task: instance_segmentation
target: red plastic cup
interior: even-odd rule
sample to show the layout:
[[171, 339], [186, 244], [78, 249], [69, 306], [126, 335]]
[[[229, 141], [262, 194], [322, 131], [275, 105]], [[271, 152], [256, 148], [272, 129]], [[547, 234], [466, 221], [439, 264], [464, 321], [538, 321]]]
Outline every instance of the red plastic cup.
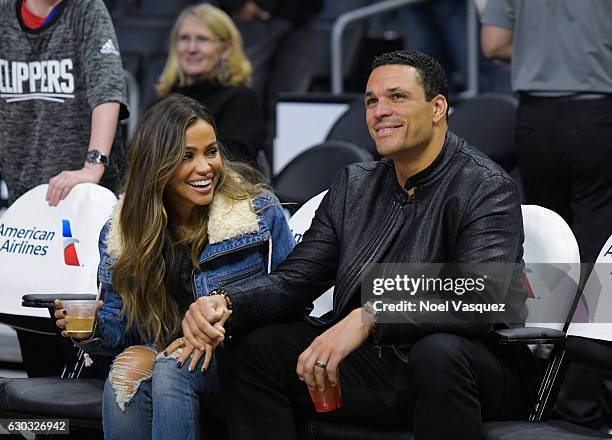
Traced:
[[336, 410], [342, 406], [342, 400], [340, 388], [340, 384], [334, 387], [331, 384], [326, 377], [325, 384], [323, 391], [316, 387], [313, 389], [309, 388], [310, 395], [316, 412], [328, 412]]

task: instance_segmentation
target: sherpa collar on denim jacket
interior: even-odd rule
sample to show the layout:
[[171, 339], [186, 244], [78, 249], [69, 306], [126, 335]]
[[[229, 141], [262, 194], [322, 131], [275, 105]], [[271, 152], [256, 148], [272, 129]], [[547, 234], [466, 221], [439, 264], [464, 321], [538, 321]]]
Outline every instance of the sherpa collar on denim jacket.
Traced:
[[[259, 232], [260, 229], [258, 217], [253, 208], [250, 199], [238, 200], [234, 200], [219, 192], [214, 197], [210, 206], [208, 226], [209, 244], [215, 244], [245, 234]], [[118, 201], [111, 220], [109, 234], [107, 235], [105, 244], [111, 257], [116, 258], [122, 253], [123, 247], [123, 242], [120, 228], [119, 227], [119, 219], [123, 200], [123, 196]]]

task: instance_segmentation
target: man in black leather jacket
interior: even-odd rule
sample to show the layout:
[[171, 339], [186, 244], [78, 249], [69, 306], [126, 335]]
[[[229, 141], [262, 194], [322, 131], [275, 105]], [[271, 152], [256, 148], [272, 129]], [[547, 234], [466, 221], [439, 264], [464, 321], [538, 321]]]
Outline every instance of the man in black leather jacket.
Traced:
[[[182, 322], [186, 338], [198, 347], [226, 339], [225, 349], [218, 351], [229, 429], [233, 438], [297, 439], [298, 420], [315, 416], [305, 383], [311, 388], [341, 384], [344, 405], [337, 411], [316, 415], [324, 420], [413, 427], [417, 439], [479, 439], [482, 420], [506, 418], [524, 413], [527, 409], [530, 353], [522, 348], [500, 348], [486, 343], [492, 324], [464, 322], [419, 325], [408, 323], [378, 323], [370, 309], [364, 310], [360, 295], [360, 273], [369, 263], [509, 263], [517, 265], [510, 279], [514, 286], [503, 300], [516, 316], [524, 316], [525, 289], [521, 287], [523, 233], [520, 202], [516, 185], [496, 164], [447, 130], [446, 82], [440, 65], [427, 55], [412, 51], [400, 51], [376, 57], [364, 97], [367, 124], [383, 160], [351, 165], [342, 170], [318, 208], [311, 226], [287, 260], [268, 276], [227, 289], [193, 303]], [[334, 284], [334, 310], [317, 321], [299, 320], [307, 305]], [[233, 310], [224, 331], [219, 320], [226, 315]]]

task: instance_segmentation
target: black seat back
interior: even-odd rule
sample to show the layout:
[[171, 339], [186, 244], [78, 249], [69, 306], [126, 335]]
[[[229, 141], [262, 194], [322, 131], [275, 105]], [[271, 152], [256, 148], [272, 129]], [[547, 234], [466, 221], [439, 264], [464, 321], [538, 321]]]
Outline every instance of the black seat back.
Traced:
[[510, 173], [517, 165], [514, 141], [514, 133], [518, 101], [514, 96], [490, 93], [480, 95], [465, 101], [456, 106], [449, 117], [449, 129], [456, 134], [484, 153]]
[[294, 203], [288, 206], [289, 210], [294, 211], [314, 196], [327, 189], [338, 171], [347, 164], [372, 160], [372, 156], [366, 150], [344, 141], [326, 141], [304, 151], [287, 164], [274, 179], [274, 187], [283, 202]]
[[377, 152], [375, 144], [369, 133], [365, 118], [365, 111], [364, 104], [362, 99], [357, 99], [351, 103], [349, 107], [345, 113], [341, 115], [331, 128], [325, 140], [338, 140], [352, 143], [367, 150], [376, 159], [380, 159], [381, 155]]

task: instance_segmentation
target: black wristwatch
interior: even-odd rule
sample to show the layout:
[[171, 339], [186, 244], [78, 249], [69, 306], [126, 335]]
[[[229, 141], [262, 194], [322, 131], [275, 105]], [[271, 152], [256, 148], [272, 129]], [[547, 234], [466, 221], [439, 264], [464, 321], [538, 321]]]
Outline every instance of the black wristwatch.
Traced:
[[86, 157], [86, 161], [89, 163], [93, 165], [100, 164], [104, 165], [106, 167], [108, 164], [109, 160], [108, 156], [102, 154], [98, 149], [88, 150]]

